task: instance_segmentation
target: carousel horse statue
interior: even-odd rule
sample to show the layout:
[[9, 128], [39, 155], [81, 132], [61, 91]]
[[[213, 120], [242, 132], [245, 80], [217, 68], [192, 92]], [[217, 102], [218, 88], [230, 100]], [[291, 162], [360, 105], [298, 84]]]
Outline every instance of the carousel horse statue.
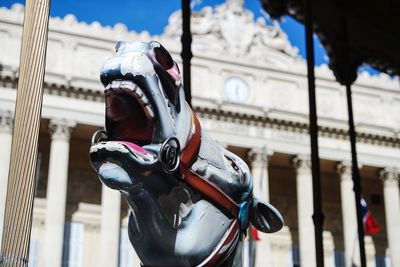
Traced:
[[159, 42], [118, 42], [116, 46], [116, 54], [105, 62], [101, 71], [101, 81], [105, 87], [106, 118], [105, 123], [105, 130], [100, 130], [93, 135], [90, 156], [92, 166], [104, 184], [113, 189], [118, 190], [124, 195], [130, 207], [128, 230], [129, 238], [143, 266], [241, 266], [241, 243], [250, 223], [260, 231], [267, 233], [278, 231], [283, 225], [282, 217], [275, 208], [254, 198], [252, 192], [252, 177], [248, 167], [239, 157], [220, 146], [202, 129], [198, 119], [185, 101], [180, 72], [178, 66], [169, 53]]

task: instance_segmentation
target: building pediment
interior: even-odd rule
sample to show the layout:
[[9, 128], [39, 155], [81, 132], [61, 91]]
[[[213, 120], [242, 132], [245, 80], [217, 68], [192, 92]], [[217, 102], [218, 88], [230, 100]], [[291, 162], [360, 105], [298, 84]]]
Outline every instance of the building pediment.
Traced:
[[[199, 11], [193, 11], [191, 19], [191, 27], [193, 38], [193, 49], [196, 54], [215, 54], [229, 56], [233, 58], [247, 58], [258, 62], [273, 63], [279, 65], [287, 65], [300, 60], [297, 48], [291, 45], [286, 34], [281, 29], [277, 22], [273, 26], [267, 25], [265, 19], [261, 17], [255, 20], [252, 12], [244, 8], [243, 0], [229, 0], [224, 3], [215, 7], [205, 7]], [[164, 32], [164, 38], [170, 39], [180, 40], [182, 29], [181, 11], [180, 10], [173, 13], [169, 19], [169, 23]]]

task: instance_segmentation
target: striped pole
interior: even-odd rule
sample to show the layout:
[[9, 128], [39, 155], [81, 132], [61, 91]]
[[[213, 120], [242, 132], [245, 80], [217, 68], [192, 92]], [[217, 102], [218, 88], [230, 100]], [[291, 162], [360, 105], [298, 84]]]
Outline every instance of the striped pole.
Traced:
[[26, 0], [20, 63], [19, 78], [15, 111], [13, 136], [7, 193], [2, 242], [1, 245], [0, 266], [7, 266], [24, 267], [28, 266], [29, 245], [31, 230], [33, 205], [35, 186], [35, 169], [37, 158], [38, 139], [43, 95], [43, 82], [44, 78], [49, 16], [50, 0]]

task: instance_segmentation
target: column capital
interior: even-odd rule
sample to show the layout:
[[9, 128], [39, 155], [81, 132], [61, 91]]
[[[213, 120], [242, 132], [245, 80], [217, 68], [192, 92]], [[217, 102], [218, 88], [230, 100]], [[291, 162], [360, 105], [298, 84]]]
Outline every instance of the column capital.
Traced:
[[352, 178], [352, 167], [351, 162], [347, 161], [342, 161], [344, 162], [339, 162], [336, 166], [336, 171], [339, 176], [340, 174], [341, 180], [351, 180]]
[[296, 155], [291, 159], [291, 163], [297, 172], [307, 171], [311, 171], [311, 164], [310, 155]]
[[49, 131], [52, 137], [52, 140], [69, 140], [73, 129], [76, 125], [76, 123], [72, 121], [69, 121], [65, 119], [51, 119], [50, 123], [49, 124]]
[[0, 132], [9, 133], [11, 133], [13, 128], [13, 123], [14, 117], [12, 112], [10, 111], [0, 111]]
[[385, 187], [386, 186], [398, 186], [398, 185], [400, 178], [400, 173], [399, 169], [395, 168], [387, 168], [380, 170], [379, 174], [380, 176], [380, 178], [383, 182]]
[[265, 145], [264, 147], [259, 148], [261, 147], [252, 148], [250, 149], [247, 155], [248, 156], [248, 160], [251, 165], [266, 164], [267, 167], [270, 159], [273, 154], [273, 151], [268, 149]]

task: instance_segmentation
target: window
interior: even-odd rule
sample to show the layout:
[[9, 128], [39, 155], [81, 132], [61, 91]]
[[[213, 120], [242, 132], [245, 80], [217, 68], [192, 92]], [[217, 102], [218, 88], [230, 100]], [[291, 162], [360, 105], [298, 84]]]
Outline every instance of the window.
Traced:
[[122, 227], [120, 231], [120, 238], [119, 259], [119, 267], [130, 267], [134, 266], [134, 261], [133, 261], [135, 254], [134, 255], [134, 250], [129, 240], [128, 233], [128, 231], [126, 227]]
[[28, 267], [38, 267], [37, 262], [39, 254], [39, 241], [35, 239], [31, 238], [30, 242], [29, 257]]
[[83, 255], [84, 230], [84, 226], [82, 223], [74, 222], [65, 222], [64, 235], [63, 253], [62, 262], [62, 267], [83, 267], [82, 261]]
[[297, 246], [293, 246], [292, 249], [292, 259], [293, 267], [299, 267], [300, 265], [300, 254], [299, 247]]
[[245, 267], [253, 267], [255, 266], [256, 254], [256, 241], [247, 238], [243, 240], [242, 255], [242, 266]]
[[334, 253], [334, 255], [335, 267], [345, 267], [345, 255], [344, 251], [339, 251], [335, 250]]
[[381, 256], [377, 255], [375, 258], [375, 261], [376, 267], [391, 267], [390, 258], [390, 257], [385, 256]]

